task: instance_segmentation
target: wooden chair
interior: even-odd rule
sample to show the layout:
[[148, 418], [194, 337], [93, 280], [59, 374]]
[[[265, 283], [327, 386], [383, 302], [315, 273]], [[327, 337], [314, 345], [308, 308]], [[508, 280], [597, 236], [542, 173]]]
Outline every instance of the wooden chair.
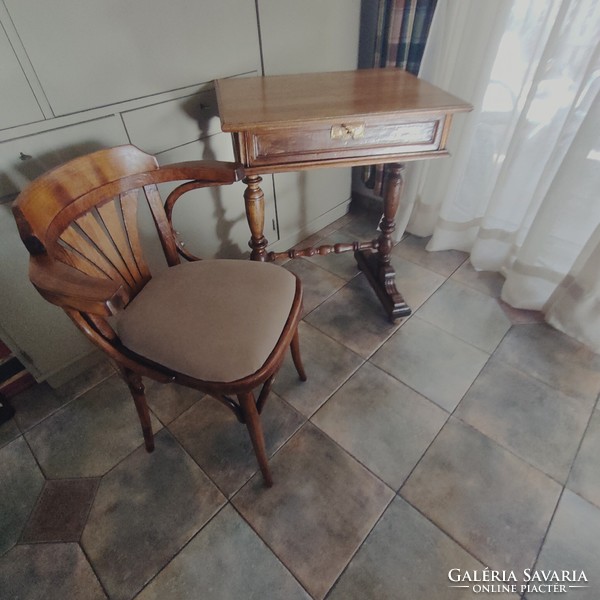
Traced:
[[[237, 164], [212, 161], [186, 162], [160, 167], [155, 158], [132, 146], [122, 146], [79, 157], [34, 180], [18, 197], [13, 208], [21, 237], [30, 254], [29, 279], [46, 300], [64, 309], [81, 331], [113, 360], [130, 390], [140, 419], [147, 452], [154, 450], [152, 429], [141, 376], [164, 382], [174, 382], [206, 392], [226, 405], [247, 428], [266, 484], [272, 485], [261, 424], [259, 417], [287, 348], [291, 347], [292, 357], [301, 380], [306, 379], [299, 352], [298, 333], [302, 295], [301, 283], [295, 275], [275, 264], [243, 260], [200, 260], [189, 254], [177, 240], [171, 222], [172, 207], [183, 193], [196, 188], [232, 184], [242, 176], [242, 170]], [[138, 218], [138, 201], [148, 202], [168, 267], [153, 276], [143, 255]], [[157, 184], [174, 181], [182, 182], [169, 194], [163, 207]], [[257, 398], [253, 390], [262, 386]]]

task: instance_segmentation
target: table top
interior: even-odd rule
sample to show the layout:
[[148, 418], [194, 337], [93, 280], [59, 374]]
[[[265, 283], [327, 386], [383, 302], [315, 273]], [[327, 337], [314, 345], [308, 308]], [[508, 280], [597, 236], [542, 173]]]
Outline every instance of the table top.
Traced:
[[220, 79], [216, 84], [222, 131], [237, 132], [284, 126], [291, 126], [308, 122], [403, 114], [424, 114], [465, 112], [472, 109], [470, 104], [428, 83], [401, 69], [387, 68], [325, 73]]

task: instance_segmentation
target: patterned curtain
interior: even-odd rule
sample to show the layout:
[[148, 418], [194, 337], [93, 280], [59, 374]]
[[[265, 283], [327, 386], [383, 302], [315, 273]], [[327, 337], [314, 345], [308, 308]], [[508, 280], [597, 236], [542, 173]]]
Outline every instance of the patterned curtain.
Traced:
[[[437, 0], [379, 0], [377, 28], [375, 43], [373, 68], [398, 67], [417, 75], [419, 69]], [[383, 165], [367, 167], [365, 174], [365, 184], [378, 195], [382, 195], [384, 173], [385, 169]]]

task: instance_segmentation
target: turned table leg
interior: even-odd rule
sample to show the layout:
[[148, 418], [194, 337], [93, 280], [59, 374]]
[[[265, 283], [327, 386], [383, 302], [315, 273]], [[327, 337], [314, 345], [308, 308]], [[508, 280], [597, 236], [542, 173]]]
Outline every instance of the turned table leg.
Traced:
[[264, 194], [260, 186], [262, 179], [259, 175], [249, 175], [242, 181], [247, 185], [244, 195], [246, 214], [251, 233], [251, 237], [249, 245], [252, 250], [250, 259], [264, 262], [268, 259], [266, 249], [268, 242], [264, 235]]
[[369, 282], [377, 294], [389, 317], [392, 321], [411, 315], [411, 310], [396, 287], [395, 272], [391, 264], [391, 254], [393, 246], [392, 234], [395, 229], [395, 217], [398, 209], [403, 187], [402, 173], [404, 166], [399, 163], [392, 163], [390, 167], [384, 190], [384, 208], [383, 215], [380, 225], [381, 233], [378, 240], [378, 252], [374, 253], [368, 250], [355, 252], [355, 256], [359, 267], [365, 274]]

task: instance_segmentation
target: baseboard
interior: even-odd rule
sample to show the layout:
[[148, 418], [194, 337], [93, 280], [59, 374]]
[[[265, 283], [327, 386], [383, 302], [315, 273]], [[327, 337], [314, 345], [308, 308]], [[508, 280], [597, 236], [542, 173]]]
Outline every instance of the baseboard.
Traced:
[[48, 376], [45, 380], [52, 388], [58, 388], [87, 370], [99, 363], [106, 360], [106, 355], [100, 351], [94, 349], [91, 353], [87, 354], [71, 363], [58, 371]]

